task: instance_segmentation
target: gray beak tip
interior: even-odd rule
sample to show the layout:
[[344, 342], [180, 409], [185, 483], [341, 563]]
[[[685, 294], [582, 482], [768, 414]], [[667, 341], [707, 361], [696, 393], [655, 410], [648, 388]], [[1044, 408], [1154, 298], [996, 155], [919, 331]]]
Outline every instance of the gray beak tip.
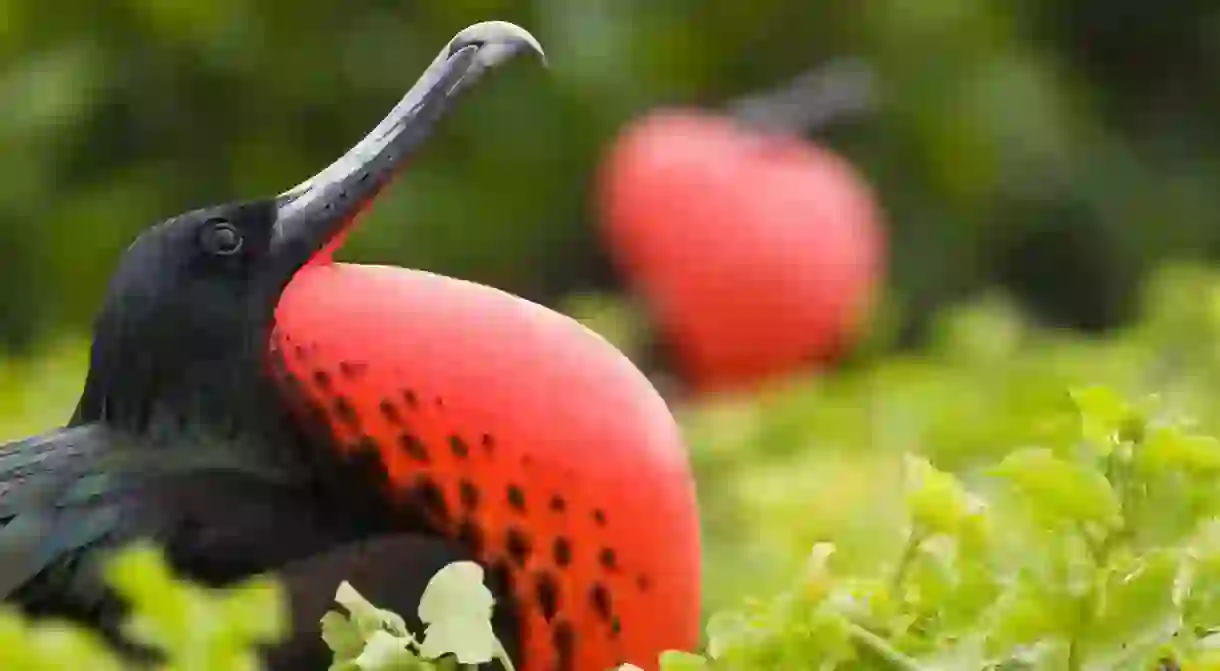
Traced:
[[448, 47], [448, 53], [453, 54], [469, 46], [479, 46], [479, 62], [484, 69], [494, 67], [510, 59], [527, 50], [533, 52], [546, 67], [549, 63], [544, 50], [538, 40], [524, 28], [505, 21], [486, 21], [469, 26], [458, 33], [451, 41]]

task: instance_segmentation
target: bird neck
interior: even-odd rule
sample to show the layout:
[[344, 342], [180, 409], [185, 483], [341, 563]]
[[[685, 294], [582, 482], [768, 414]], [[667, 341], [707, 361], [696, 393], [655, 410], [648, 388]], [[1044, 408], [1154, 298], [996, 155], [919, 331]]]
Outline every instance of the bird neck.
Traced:
[[227, 441], [245, 441], [278, 445], [289, 441], [290, 426], [267, 371], [264, 353], [256, 346], [232, 348], [221, 358], [193, 359], [176, 358], [154, 348], [128, 347], [118, 344], [96, 346], [90, 369], [81, 398], [71, 424], [101, 422], [123, 430], [142, 434], [163, 433], [170, 435], [189, 433], [202, 438]]

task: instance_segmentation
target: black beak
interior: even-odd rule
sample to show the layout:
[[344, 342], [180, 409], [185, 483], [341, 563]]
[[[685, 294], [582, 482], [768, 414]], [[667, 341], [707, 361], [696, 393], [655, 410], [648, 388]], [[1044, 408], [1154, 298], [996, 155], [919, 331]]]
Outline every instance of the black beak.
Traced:
[[398, 168], [417, 151], [460, 93], [480, 79], [484, 73], [527, 51], [536, 53], [545, 65], [545, 55], [537, 40], [527, 31], [511, 23], [491, 21], [472, 25], [458, 33], [444, 48], [416, 83], [374, 130], [340, 158], [322, 171], [276, 199], [277, 215], [272, 244], [273, 255], [290, 275], [317, 256], [335, 240], [393, 177]]

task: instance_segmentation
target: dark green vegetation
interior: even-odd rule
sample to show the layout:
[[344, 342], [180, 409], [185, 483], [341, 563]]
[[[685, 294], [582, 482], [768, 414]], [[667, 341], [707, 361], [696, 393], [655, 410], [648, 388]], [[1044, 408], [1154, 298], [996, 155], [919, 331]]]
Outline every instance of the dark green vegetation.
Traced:
[[1166, 254], [1205, 255], [1216, 250], [1220, 194], [1208, 180], [1220, 150], [1215, 60], [1205, 57], [1216, 23], [1200, 3], [1080, 0], [877, 2], [867, 4], [680, 0], [600, 2], [579, 11], [564, 2], [351, 2], [243, 0], [187, 9], [132, 2], [55, 4], [10, 0], [0, 8], [0, 96], [7, 111], [0, 125], [0, 342], [33, 344], [88, 324], [119, 252], [146, 223], [223, 195], [252, 196], [273, 191], [326, 162], [397, 99], [409, 64], [427, 61], [435, 44], [462, 26], [491, 17], [524, 25], [548, 46], [553, 73], [524, 68], [490, 85], [429, 147], [428, 168], [392, 188], [345, 255], [483, 281], [529, 297], [554, 296], [588, 281], [595, 256], [586, 189], [603, 143], [631, 116], [661, 101], [719, 104], [840, 56], [864, 56], [880, 70], [885, 106], [878, 117], [834, 128], [830, 143], [856, 161], [878, 186], [894, 232], [896, 294], [921, 322], [924, 309], [991, 280], [1008, 279], [1042, 298], [1062, 321], [1105, 325], [1127, 313], [1137, 277]]

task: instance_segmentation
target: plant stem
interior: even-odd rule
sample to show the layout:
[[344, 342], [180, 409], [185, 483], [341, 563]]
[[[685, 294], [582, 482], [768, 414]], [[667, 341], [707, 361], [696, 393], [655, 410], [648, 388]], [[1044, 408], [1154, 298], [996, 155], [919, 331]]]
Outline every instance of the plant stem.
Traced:
[[896, 671], [923, 671], [922, 667], [913, 659], [905, 655], [892, 646], [889, 642], [865, 628], [849, 621], [848, 628], [852, 642], [860, 651], [873, 657], [887, 668]]
[[[1083, 525], [1078, 525], [1078, 531], [1087, 548], [1095, 566], [1099, 569], [1104, 569], [1114, 548], [1128, 533], [1129, 523], [1127, 516], [1131, 502], [1130, 490], [1126, 470], [1112, 453], [1107, 460], [1105, 475], [1119, 494], [1120, 512], [1123, 516], [1119, 528], [1111, 530], [1099, 539], [1094, 539], [1088, 528]], [[1083, 664], [1080, 640], [1091, 626], [1093, 617], [1098, 608], [1102, 590], [1105, 586], [1094, 583], [1086, 594], [1078, 600], [1078, 613], [1072, 637], [1069, 643], [1067, 665], [1068, 671], [1079, 671]]]
[[1090, 590], [1089, 594], [1078, 602], [1078, 614], [1076, 630], [1073, 634], [1069, 643], [1067, 665], [1068, 671], [1078, 671], [1082, 668], [1081, 631], [1088, 626], [1087, 621], [1090, 617], [1089, 609], [1093, 606], [1093, 597], [1094, 590]]
[[916, 528], [912, 528], [907, 541], [901, 554], [890, 582], [890, 589], [896, 596], [902, 586], [913, 563], [919, 547], [926, 538], [926, 534]]

